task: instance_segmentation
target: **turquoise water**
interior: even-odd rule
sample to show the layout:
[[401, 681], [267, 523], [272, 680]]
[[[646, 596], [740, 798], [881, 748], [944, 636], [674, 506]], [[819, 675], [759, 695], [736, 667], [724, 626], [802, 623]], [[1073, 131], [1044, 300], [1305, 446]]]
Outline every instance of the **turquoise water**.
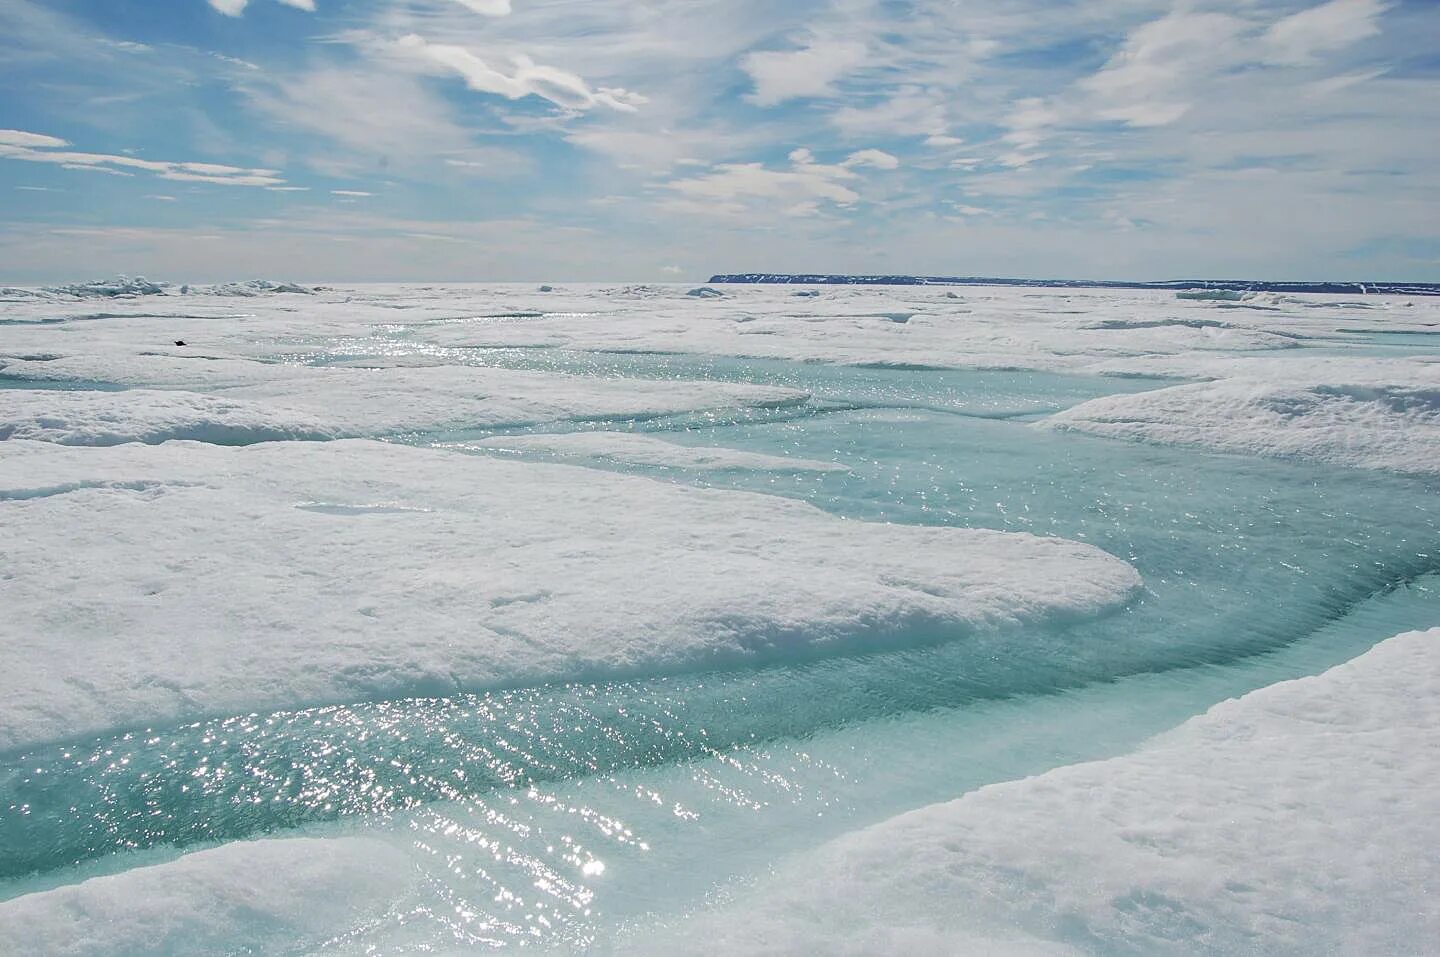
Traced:
[[[1397, 631], [1440, 623], [1440, 520], [1434, 486], [1419, 479], [1108, 441], [1036, 428], [1034, 418], [1098, 395], [1156, 387], [1160, 382], [1029, 373], [870, 369], [701, 357], [584, 354], [534, 350], [467, 350], [465, 361], [593, 375], [764, 382], [806, 389], [814, 398], [800, 408], [574, 425], [643, 431], [670, 441], [841, 463], [848, 471], [810, 475], [735, 469], [710, 473], [583, 462], [674, 481], [784, 495], [855, 520], [984, 527], [1085, 540], [1133, 563], [1146, 580], [1145, 594], [1112, 616], [984, 640], [935, 640], [893, 652], [785, 662], [761, 668], [495, 691], [440, 699], [353, 702], [303, 711], [235, 716], [59, 744], [0, 759], [0, 898], [234, 838], [279, 833], [370, 833], [415, 848], [422, 889], [390, 917], [330, 946], [399, 949], [522, 941], [601, 945], [697, 906], [729, 884], [759, 875], [781, 855], [910, 808], [1061, 764], [1119, 753], [1225, 697], [1340, 663]], [[294, 360], [322, 363], [429, 348], [403, 338], [336, 342]], [[483, 430], [391, 437], [423, 445], [485, 436]]]

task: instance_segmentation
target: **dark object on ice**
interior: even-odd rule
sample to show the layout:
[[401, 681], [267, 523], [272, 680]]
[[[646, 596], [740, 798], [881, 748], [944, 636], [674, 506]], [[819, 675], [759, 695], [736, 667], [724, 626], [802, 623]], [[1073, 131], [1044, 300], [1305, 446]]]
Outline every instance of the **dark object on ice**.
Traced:
[[182, 347], [186, 345], [185, 340], [175, 340], [174, 345]]

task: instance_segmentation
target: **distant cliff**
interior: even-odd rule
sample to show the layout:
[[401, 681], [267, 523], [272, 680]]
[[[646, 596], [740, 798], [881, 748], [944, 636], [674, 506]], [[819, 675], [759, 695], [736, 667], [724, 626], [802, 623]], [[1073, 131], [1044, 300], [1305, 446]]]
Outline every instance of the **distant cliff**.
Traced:
[[1128, 281], [994, 278], [990, 277], [948, 277], [893, 275], [864, 276], [831, 274], [738, 273], [713, 275], [709, 283], [904, 285], [1003, 286], [1120, 289], [1186, 290], [1200, 289], [1288, 293], [1369, 294], [1440, 296], [1440, 283], [1388, 282], [1302, 282], [1231, 280], [1175, 280], [1154, 282]]

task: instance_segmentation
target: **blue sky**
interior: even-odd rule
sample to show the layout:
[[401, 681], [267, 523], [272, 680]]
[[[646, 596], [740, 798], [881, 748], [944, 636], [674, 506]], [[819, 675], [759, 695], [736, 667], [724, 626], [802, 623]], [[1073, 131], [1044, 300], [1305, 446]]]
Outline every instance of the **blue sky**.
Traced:
[[1115, 278], [1207, 276], [1440, 280], [1440, 16], [1435, 0], [725, 0], [0, 0], [0, 281], [45, 282], [124, 272], [187, 282], [257, 276], [310, 280], [691, 280], [719, 271], [850, 271]]

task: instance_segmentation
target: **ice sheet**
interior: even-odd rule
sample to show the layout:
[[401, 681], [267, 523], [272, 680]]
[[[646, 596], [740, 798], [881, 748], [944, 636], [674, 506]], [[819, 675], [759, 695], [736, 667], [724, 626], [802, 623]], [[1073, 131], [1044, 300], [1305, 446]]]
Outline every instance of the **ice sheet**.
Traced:
[[1383, 368], [1371, 368], [1368, 375], [1333, 375], [1324, 381], [1294, 382], [1247, 379], [1231, 379], [1093, 399], [1048, 418], [1046, 426], [1124, 439], [1192, 446], [1228, 452], [1309, 459], [1337, 465], [1389, 470], [1420, 475], [1440, 475], [1440, 366], [1432, 374], [1386, 375]]
[[339, 429], [311, 415], [257, 403], [182, 391], [138, 390], [119, 392], [0, 390], [0, 440], [19, 439], [47, 441], [70, 445], [112, 445], [127, 442], [154, 443], [177, 439], [235, 445], [269, 441], [330, 439], [338, 436]]
[[[966, 529], [910, 527], [836, 519], [802, 503], [754, 494], [691, 489], [641, 478], [364, 441], [265, 444], [234, 449], [180, 442], [85, 449], [11, 440], [0, 457], [0, 508], [7, 531], [0, 597], [8, 611], [0, 625], [0, 748], [194, 716], [388, 695], [421, 694], [594, 675], [643, 673], [885, 647], [985, 633], [1026, 640], [1018, 628], [1104, 613], [1132, 597], [1140, 582], [1131, 566], [1092, 547], [1058, 539]], [[34, 654], [37, 636], [44, 636], [48, 653]]]
[[467, 444], [472, 448], [500, 451], [549, 453], [560, 457], [698, 471], [747, 470], [784, 472], [844, 472], [847, 467], [837, 463], [794, 457], [771, 455], [724, 448], [682, 445], [648, 435], [607, 431], [594, 431], [552, 435], [503, 436]]
[[1009, 932], [1089, 953], [1184, 954], [1414, 953], [1420, 941], [1439, 939], [1440, 789], [1440, 628], [1396, 636], [1353, 661], [1314, 677], [1284, 682], [1218, 705], [1129, 756], [1063, 768], [1016, 782], [988, 786], [950, 803], [927, 807], [849, 835], [796, 860], [732, 904], [636, 946], [646, 952], [809, 953], [976, 952], [976, 938]]
[[50, 957], [140, 957], [153, 954], [190, 955], [248, 952], [304, 953], [380, 915], [415, 881], [415, 868], [404, 854], [382, 841], [362, 838], [314, 839], [292, 838], [238, 842], [184, 855], [176, 859], [0, 902], [0, 954], [44, 954]]
[[[467, 366], [367, 369], [314, 368], [233, 358], [200, 358], [169, 355], [83, 356], [11, 361], [0, 373], [26, 381], [95, 381], [183, 392], [169, 397], [155, 390], [134, 394], [115, 393], [68, 400], [56, 410], [66, 417], [64, 427], [83, 433], [90, 415], [98, 428], [124, 429], [121, 420], [133, 421], [140, 435], [177, 415], [186, 420], [239, 417], [258, 426], [269, 417], [280, 431], [303, 424], [306, 431], [349, 436], [522, 425], [568, 420], [627, 419], [727, 408], [773, 408], [803, 404], [808, 394], [794, 389], [714, 382], [605, 379], [541, 372]], [[52, 401], [48, 396], [13, 391], [0, 408], [0, 428], [33, 427], [37, 416], [45, 420]], [[221, 392], [221, 398], [206, 401], [188, 390]]]
[[1360, 301], [1329, 296], [1262, 294], [1241, 302], [1178, 300], [1165, 291], [967, 287], [961, 292], [936, 288], [830, 287], [799, 299], [785, 286], [725, 286], [719, 299], [688, 296], [689, 286], [573, 285], [542, 293], [533, 286], [373, 286], [316, 289], [313, 295], [270, 295], [241, 299], [219, 295], [220, 287], [127, 300], [107, 300], [100, 314], [95, 301], [18, 300], [6, 303], [7, 353], [29, 350], [41, 324], [59, 324], [78, 354], [154, 351], [178, 337], [214, 355], [274, 356], [337, 336], [380, 337], [389, 347], [590, 349], [617, 352], [679, 352], [912, 368], [1003, 368], [1082, 372], [1145, 373], [1165, 366], [1171, 375], [1197, 377], [1207, 359], [1267, 354], [1303, 363], [1309, 346], [1359, 347], [1370, 329], [1428, 332], [1440, 327], [1440, 300], [1375, 295]]

